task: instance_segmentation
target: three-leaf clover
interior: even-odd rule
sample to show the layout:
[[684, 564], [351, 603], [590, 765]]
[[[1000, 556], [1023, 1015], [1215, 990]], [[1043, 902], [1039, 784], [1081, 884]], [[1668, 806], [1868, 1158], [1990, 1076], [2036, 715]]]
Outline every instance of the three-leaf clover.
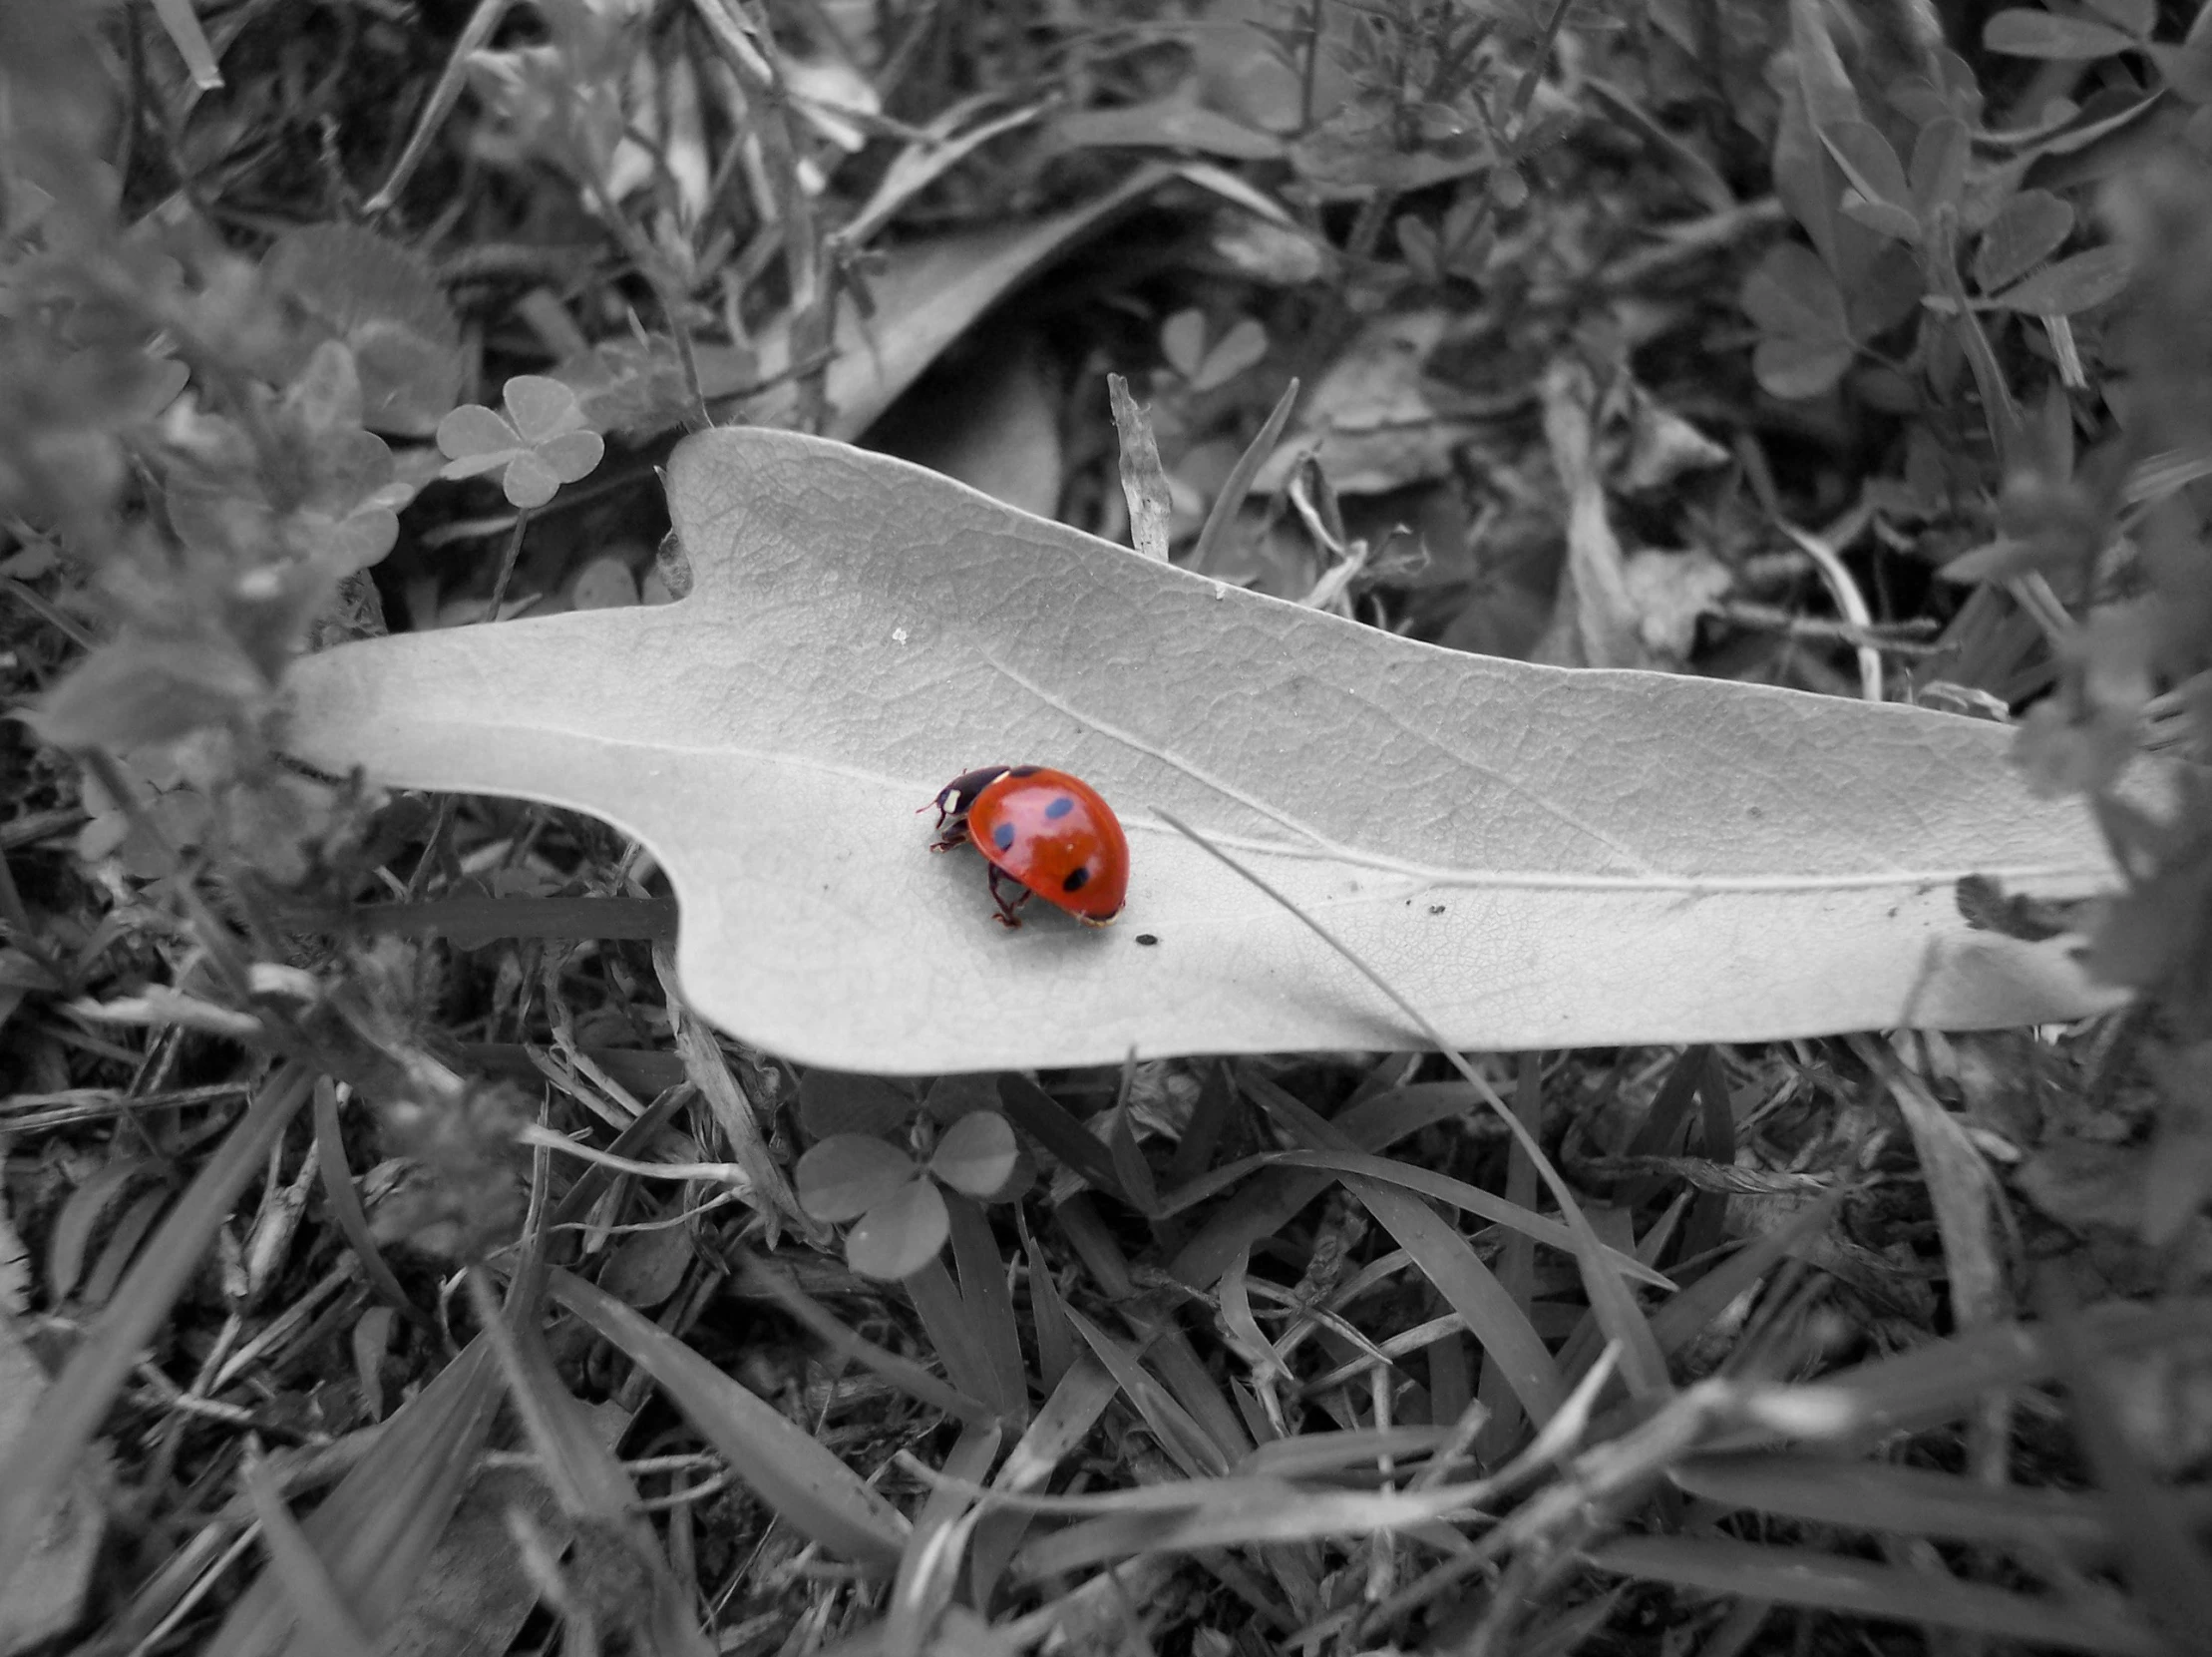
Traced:
[[547, 504], [562, 484], [579, 481], [595, 468], [603, 453], [603, 438], [588, 427], [573, 391], [562, 382], [539, 375], [521, 375], [508, 379], [503, 394], [506, 415], [479, 404], [460, 405], [445, 416], [437, 426], [437, 445], [449, 459], [440, 476], [449, 480], [470, 477], [504, 467], [503, 488], [510, 503], [525, 510]]
[[958, 1117], [943, 1132], [923, 1165], [901, 1146], [870, 1133], [836, 1133], [818, 1142], [802, 1156], [795, 1171], [800, 1206], [813, 1218], [834, 1223], [855, 1222], [846, 1238], [847, 1260], [855, 1272], [881, 1280], [901, 1280], [923, 1268], [941, 1249], [948, 1235], [949, 1217], [939, 1184], [980, 1201], [1002, 1196], [1016, 1172], [1018, 1150], [1011, 1125], [994, 1110], [976, 1109]]
[[1270, 346], [1264, 325], [1249, 316], [1239, 318], [1222, 337], [1210, 341], [1207, 320], [1203, 312], [1194, 308], [1178, 312], [1164, 322], [1159, 339], [1166, 362], [1198, 392], [1216, 389], [1263, 360]]
[[1753, 353], [1753, 369], [1760, 386], [1777, 398], [1791, 400], [1817, 397], [1829, 390], [1850, 366], [1857, 352], [1844, 296], [1818, 255], [1809, 247], [1793, 242], [1776, 243], [1745, 279], [1739, 303], [1761, 331]]

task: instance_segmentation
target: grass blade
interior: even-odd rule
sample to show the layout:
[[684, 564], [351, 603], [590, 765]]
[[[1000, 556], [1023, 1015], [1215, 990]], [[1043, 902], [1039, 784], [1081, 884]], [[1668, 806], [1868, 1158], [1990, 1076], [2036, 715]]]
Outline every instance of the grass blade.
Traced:
[[576, 1521], [576, 1570], [580, 1576], [602, 1567], [645, 1579], [651, 1602], [643, 1606], [627, 1604], [611, 1614], [628, 1619], [634, 1630], [651, 1629], [651, 1648], [667, 1657], [713, 1657], [713, 1652], [670, 1568], [649, 1523], [636, 1511], [639, 1499], [633, 1480], [593, 1429], [580, 1404], [562, 1386], [535, 1319], [517, 1320], [512, 1326], [502, 1317], [486, 1274], [479, 1268], [470, 1272], [472, 1298], [506, 1374], [510, 1399], [540, 1459], [540, 1470], [566, 1516]]
[[1413, 1528], [1475, 1507], [1492, 1487], [1491, 1482], [1434, 1487], [1421, 1491], [1349, 1491], [1264, 1478], [1200, 1479], [1167, 1488], [1177, 1500], [1169, 1512], [1141, 1508], [1086, 1520], [1026, 1546], [1014, 1559], [1016, 1575], [1027, 1580], [1156, 1551], [1192, 1551], [1221, 1546], [1316, 1541]]
[[1123, 1186], [1108, 1149], [1083, 1125], [1034, 1081], [1009, 1071], [998, 1078], [998, 1095], [1003, 1113], [1021, 1129], [1094, 1187], [1125, 1202], [1132, 1200]]
[[2045, 1342], [2069, 1395], [2071, 1420], [2082, 1450], [2101, 1486], [2105, 1517], [2116, 1541], [2121, 1572], [2152, 1616], [2181, 1642], [2212, 1632], [2212, 1561], [2189, 1524], [2178, 1496], [2157, 1479], [2130, 1443], [2121, 1423], [2121, 1406], [2068, 1310], [2049, 1320]]
[[1068, 1314], [1074, 1326], [1144, 1420], [1169, 1456], [1191, 1476], [1221, 1476], [1229, 1464], [1221, 1450], [1192, 1417], [1144, 1368], [1136, 1354], [1072, 1308]]
[[974, 1490], [987, 1471], [1003, 1436], [998, 1425], [967, 1424], [942, 1464], [949, 1478], [934, 1485], [916, 1519], [896, 1581], [884, 1626], [886, 1657], [919, 1657], [930, 1628], [952, 1599], [964, 1550], [961, 1544], [972, 1535], [972, 1525], [962, 1523], [974, 1508]]
[[[1299, 1210], [1330, 1187], [1332, 1175], [1280, 1168], [1261, 1175], [1200, 1227], [1168, 1266], [1169, 1274], [1193, 1288], [1206, 1289], [1215, 1284], [1233, 1259], [1282, 1229]], [[1376, 1154], [1418, 1130], [1463, 1115], [1474, 1099], [1463, 1083], [1422, 1083], [1349, 1106], [1330, 1122], [1358, 1153]]]
[[2007, 1592], [1990, 1586], [1799, 1548], [1780, 1548], [1712, 1538], [1643, 1536], [1617, 1539], [1589, 1552], [1589, 1562], [1599, 1569], [1691, 1588], [1815, 1608], [1841, 1614], [1961, 1630], [1984, 1637], [2120, 1657], [2172, 1657], [2172, 1649], [2150, 1628], [2119, 1615]]
[[354, 1616], [322, 1558], [302, 1532], [263, 1466], [256, 1460], [247, 1464], [242, 1477], [246, 1492], [261, 1527], [263, 1541], [269, 1555], [269, 1573], [298, 1622], [301, 1635], [329, 1657], [374, 1657], [375, 1647]]
[[334, 1082], [327, 1076], [317, 1079], [312, 1097], [318, 1172], [333, 1222], [355, 1255], [370, 1286], [381, 1298], [429, 1334], [438, 1335], [436, 1323], [410, 1300], [377, 1244], [346, 1161]]
[[955, 1282], [940, 1257], [933, 1257], [901, 1281], [915, 1307], [928, 1341], [954, 1387], [983, 1402], [995, 1415], [1000, 1409], [995, 1375], [977, 1325]]
[[[300, 1527], [355, 1615], [378, 1632], [398, 1618], [415, 1580], [468, 1486], [499, 1397], [488, 1341], [480, 1337], [383, 1425], [375, 1450], [355, 1464]], [[279, 1650], [313, 1651], [312, 1642], [292, 1633], [294, 1614], [275, 1577], [265, 1571], [239, 1599], [206, 1649], [209, 1657], [256, 1657]]]
[[1250, 491], [1253, 482], [1279, 442], [1298, 396], [1301, 383], [1293, 377], [1282, 394], [1265, 424], [1241, 456], [1217, 496], [1203, 524], [1189, 562], [1189, 568], [1201, 574], [1209, 574], [1216, 556]]
[[918, 1363], [868, 1342], [800, 1288], [785, 1268], [735, 1251], [738, 1273], [748, 1292], [760, 1294], [772, 1300], [838, 1355], [871, 1373], [925, 1405], [963, 1422], [981, 1421], [991, 1414], [990, 1407], [950, 1386]]
[[873, 1571], [895, 1572], [905, 1546], [907, 1526], [843, 1461], [737, 1381], [716, 1369], [695, 1351], [593, 1285], [564, 1271], [553, 1271], [549, 1281], [552, 1295], [652, 1376], [695, 1429], [723, 1455], [738, 1478], [798, 1529], [832, 1551]]
[[28, 1559], [47, 1515], [59, 1503], [70, 1477], [133, 1367], [203, 1260], [215, 1232], [243, 1187], [260, 1172], [269, 1147], [308, 1096], [314, 1076], [306, 1066], [292, 1061], [278, 1068], [170, 1212], [84, 1340], [38, 1403], [20, 1439], [0, 1465], [0, 1592]]
[[1838, 1459], [1830, 1455], [1775, 1452], [1693, 1456], [1670, 1468], [1670, 1477], [1683, 1490], [1708, 1501], [1843, 1527], [2015, 1546], [2041, 1547], [2056, 1543], [2077, 1557], [2100, 1555], [2111, 1545], [2101, 1506], [2092, 1494], [2046, 1488], [1995, 1487], [1967, 1478], [1918, 1467]]
[[1590, 1225], [1570, 1187], [1521, 1120], [1465, 1058], [1446, 1043], [1434, 1024], [1328, 930], [1259, 877], [1165, 809], [1154, 807], [1157, 816], [1282, 905], [1347, 962], [1407, 1017], [1414, 1027], [1461, 1074], [1501, 1120], [1530, 1157], [1553, 1196], [1575, 1238], [1575, 1254], [1593, 1310], [1609, 1340], [1622, 1347], [1622, 1369], [1634, 1393], [1641, 1398], [1664, 1397], [1672, 1391], [1664, 1362], [1649, 1324], [1615, 1271], [1605, 1264], [1609, 1253]]
[[1026, 1424], [1029, 1412], [1027, 1384], [1004, 1260], [982, 1208], [967, 1196], [947, 1190], [945, 1196], [954, 1255], [958, 1265], [961, 1297], [994, 1389], [992, 1396], [1001, 1417], [1016, 1431]]

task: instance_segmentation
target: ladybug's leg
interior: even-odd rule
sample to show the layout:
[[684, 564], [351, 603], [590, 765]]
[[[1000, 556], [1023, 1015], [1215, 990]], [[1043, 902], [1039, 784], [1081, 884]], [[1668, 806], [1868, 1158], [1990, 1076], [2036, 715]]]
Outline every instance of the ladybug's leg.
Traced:
[[[994, 864], [988, 867], [988, 884], [990, 893], [998, 909], [997, 919], [1001, 925], [1009, 929], [1018, 929], [1022, 924], [1015, 911], [1033, 895], [1028, 888], [1013, 880]], [[1001, 887], [1002, 879], [1017, 895], [1010, 900]]]
[[936, 852], [952, 850], [968, 842], [969, 836], [966, 818], [962, 816], [952, 819], [948, 825], [940, 823], [941, 833], [938, 839], [930, 845], [929, 850]]

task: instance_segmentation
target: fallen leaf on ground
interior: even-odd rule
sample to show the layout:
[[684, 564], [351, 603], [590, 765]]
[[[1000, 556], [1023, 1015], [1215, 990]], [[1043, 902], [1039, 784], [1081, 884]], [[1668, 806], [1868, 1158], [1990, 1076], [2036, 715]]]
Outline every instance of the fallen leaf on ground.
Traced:
[[1586, 368], [1562, 361], [1546, 374], [1543, 387], [1544, 428], [1567, 503], [1567, 562], [1552, 622], [1532, 653], [1538, 662], [1576, 667], [1643, 667], [1657, 664], [1644, 639], [1640, 614], [1626, 576], [1624, 550], [1612, 525], [1594, 450], [1596, 436], [1592, 412], [1596, 391]]
[[1471, 430], [1466, 422], [1446, 418], [1434, 405], [1425, 378], [1428, 361], [1446, 337], [1448, 318], [1439, 308], [1393, 314], [1370, 323], [1326, 371], [1305, 399], [1301, 423], [1261, 467], [1252, 487], [1262, 495], [1282, 490], [1304, 455], [1314, 455], [1335, 491], [1344, 495], [1381, 493], [1450, 474], [1454, 455]]
[[[2033, 800], [2007, 761], [2011, 732], [1984, 721], [1751, 685], [1629, 671], [1579, 671], [1452, 653], [1211, 582], [1010, 509], [922, 470], [815, 438], [720, 429], [688, 438], [669, 464], [670, 503], [695, 582], [682, 602], [351, 643], [294, 664], [288, 748], [315, 765], [396, 785], [535, 798], [600, 815], [648, 844], [668, 874], [682, 909], [678, 971], [698, 1011], [741, 1037], [803, 1062], [903, 1073], [1112, 1061], [1124, 1055], [1410, 1045], [1401, 1017], [1298, 921], [1162, 821], [1172, 811], [1269, 879], [1378, 968], [1462, 1046], [1496, 1048], [1769, 1038], [1900, 1025], [1975, 1028], [2075, 1017], [2115, 1002], [2080, 976], [2063, 938], [2033, 944], [1966, 927], [1951, 889], [1968, 872], [2051, 897], [2109, 886], [2101, 842], [2076, 804]], [[981, 862], [967, 849], [932, 857], [922, 803], [970, 766], [1027, 760], [1074, 770], [1115, 803], [1133, 848], [1130, 905], [1112, 929], [1085, 930], [1048, 911], [1015, 932], [994, 925]]]

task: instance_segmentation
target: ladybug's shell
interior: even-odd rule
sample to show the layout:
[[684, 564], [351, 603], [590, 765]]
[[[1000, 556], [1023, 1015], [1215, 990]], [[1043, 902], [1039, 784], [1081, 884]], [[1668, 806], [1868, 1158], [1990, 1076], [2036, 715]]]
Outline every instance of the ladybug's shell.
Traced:
[[1125, 835], [1113, 811], [1092, 787], [1068, 773], [1041, 767], [1017, 766], [1003, 772], [976, 795], [965, 813], [968, 836], [987, 861], [1036, 896], [1090, 924], [1105, 924], [1120, 912], [1126, 900], [1129, 858]]

